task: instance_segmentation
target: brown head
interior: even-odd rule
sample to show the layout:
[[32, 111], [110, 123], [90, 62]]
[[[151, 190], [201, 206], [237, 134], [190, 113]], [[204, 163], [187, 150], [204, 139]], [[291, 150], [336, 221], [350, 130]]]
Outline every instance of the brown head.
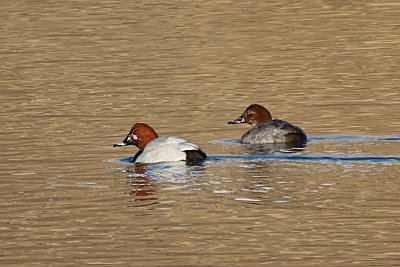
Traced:
[[157, 133], [148, 125], [144, 123], [137, 123], [135, 124], [134, 124], [129, 133], [126, 137], [121, 143], [117, 143], [113, 145], [114, 147], [119, 146], [133, 145], [137, 146], [140, 150], [144, 150], [144, 149], [149, 142], [158, 137]]
[[247, 108], [241, 116], [234, 120], [228, 122], [228, 124], [234, 124], [247, 123], [254, 127], [255, 126], [259, 125], [259, 124], [269, 120], [272, 120], [272, 117], [270, 113], [266, 108], [261, 105], [257, 104], [253, 104], [248, 107]]

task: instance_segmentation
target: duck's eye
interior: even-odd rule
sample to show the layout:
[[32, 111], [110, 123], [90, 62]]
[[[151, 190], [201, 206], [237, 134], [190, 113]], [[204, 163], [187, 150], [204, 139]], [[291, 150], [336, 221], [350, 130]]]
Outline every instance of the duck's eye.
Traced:
[[248, 110], [247, 113], [248, 114], [252, 114], [254, 112], [252, 110]]

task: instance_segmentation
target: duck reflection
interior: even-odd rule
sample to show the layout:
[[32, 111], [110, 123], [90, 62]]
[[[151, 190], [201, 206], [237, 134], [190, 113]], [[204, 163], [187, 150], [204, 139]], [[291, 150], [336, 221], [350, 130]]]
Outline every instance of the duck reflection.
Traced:
[[133, 201], [138, 203], [133, 204], [140, 204], [135, 206], [146, 206], [153, 205], [158, 203], [158, 198], [156, 193], [157, 187], [152, 178], [148, 175], [147, 170], [145, 164], [134, 164], [127, 169], [126, 172], [129, 173], [129, 178], [130, 190], [127, 194], [133, 196]]
[[306, 144], [301, 142], [292, 142], [288, 143], [276, 143], [272, 144], [252, 145], [245, 145], [241, 146], [241, 152], [248, 155], [260, 155], [264, 154], [283, 153], [297, 153], [303, 150], [306, 146]]
[[133, 196], [134, 206], [146, 206], [159, 204], [157, 193], [158, 187], [168, 184], [186, 184], [190, 177], [203, 175], [205, 166], [203, 165], [188, 165], [183, 161], [181, 162], [173, 162], [154, 164], [136, 163], [129, 166], [126, 171], [129, 175], [129, 183], [131, 187], [129, 195]]

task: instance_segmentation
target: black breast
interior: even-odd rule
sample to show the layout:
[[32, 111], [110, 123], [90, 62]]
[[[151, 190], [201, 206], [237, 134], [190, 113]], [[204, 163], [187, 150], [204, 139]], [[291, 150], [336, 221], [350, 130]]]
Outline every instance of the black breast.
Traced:
[[206, 153], [201, 150], [186, 150], [184, 151], [186, 154], [186, 163], [190, 165], [197, 165], [202, 164], [207, 157]]

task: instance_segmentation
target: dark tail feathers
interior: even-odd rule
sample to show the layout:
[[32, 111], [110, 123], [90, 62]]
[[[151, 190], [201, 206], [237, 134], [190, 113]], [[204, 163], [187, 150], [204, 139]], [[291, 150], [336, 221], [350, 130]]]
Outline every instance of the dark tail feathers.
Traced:
[[190, 165], [199, 165], [203, 163], [207, 157], [206, 153], [201, 150], [186, 150], [185, 152], [187, 156], [186, 157], [186, 163]]

